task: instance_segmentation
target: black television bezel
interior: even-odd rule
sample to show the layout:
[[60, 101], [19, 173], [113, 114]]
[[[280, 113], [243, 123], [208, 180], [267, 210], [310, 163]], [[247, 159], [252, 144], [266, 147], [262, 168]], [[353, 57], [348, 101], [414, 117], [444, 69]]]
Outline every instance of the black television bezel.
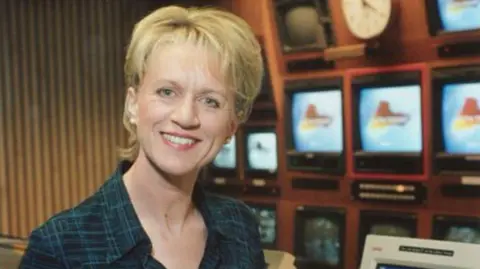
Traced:
[[[272, 125], [273, 126], [245, 126], [243, 130], [243, 136], [244, 142], [243, 140], [244, 149], [245, 155], [244, 153], [245, 173], [245, 179], [257, 179], [272, 180], [276, 180], [277, 178], [279, 166], [279, 144], [277, 132], [276, 127]], [[249, 134], [254, 133], [264, 133], [269, 132], [274, 133], [276, 137], [277, 163], [277, 169], [273, 172], [266, 170], [259, 170], [250, 168], [248, 157], [249, 153], [248, 148], [248, 140]]]
[[[293, 240], [294, 244], [294, 254], [296, 258], [295, 265], [300, 269], [311, 269], [320, 267], [324, 269], [342, 269], [345, 265], [346, 233], [346, 209], [341, 207], [326, 207], [305, 205], [301, 205], [296, 208], [294, 220], [294, 236]], [[306, 257], [303, 238], [305, 223], [306, 218], [314, 218], [316, 217], [325, 217], [337, 221], [339, 226], [339, 237], [340, 247], [339, 251], [340, 259], [338, 265], [330, 265], [326, 263], [312, 260]]]
[[260, 91], [256, 100], [256, 103], [272, 102], [273, 100], [273, 86], [271, 78], [270, 70], [269, 68], [267, 59], [264, 48], [262, 46], [261, 55], [264, 67], [264, 73], [262, 77], [262, 82]]
[[472, 227], [480, 231], [480, 216], [466, 216], [442, 214], [438, 214], [433, 216], [432, 225], [432, 233], [431, 238], [437, 240], [447, 241], [445, 238], [446, 233], [448, 230], [448, 228], [454, 225], [458, 225]]
[[[336, 44], [336, 37], [332, 22], [328, 23], [321, 23], [324, 27], [329, 24], [329, 29], [325, 29], [326, 47], [322, 48], [318, 46], [310, 45], [306, 45], [298, 47], [291, 47], [291, 50], [286, 50], [284, 46], [289, 46], [288, 41], [290, 41], [285, 25], [283, 21], [285, 15], [285, 11], [294, 6], [302, 5], [306, 5], [314, 7], [318, 15], [319, 19], [323, 17], [329, 17], [331, 22], [332, 16], [332, 12], [330, 8], [330, 0], [274, 0], [275, 18], [276, 26], [282, 52], [285, 54], [302, 52], [321, 51]], [[320, 2], [327, 4], [322, 7]], [[321, 9], [325, 8], [325, 10]]]
[[425, 124], [423, 117], [423, 94], [422, 71], [418, 70], [413, 71], [393, 71], [357, 76], [352, 79], [351, 90], [352, 88], [352, 108], [351, 117], [353, 129], [352, 139], [353, 137], [353, 155], [359, 154], [371, 156], [382, 156], [387, 155], [419, 157], [423, 155], [425, 148], [423, 137], [423, 129], [421, 129], [422, 150], [418, 152], [371, 152], [362, 150], [361, 136], [360, 132], [359, 111], [360, 105], [359, 103], [361, 91], [365, 88], [377, 88], [418, 85], [420, 88], [419, 96], [420, 100], [421, 125]]
[[228, 168], [219, 168], [214, 165], [213, 162], [215, 158], [213, 159], [206, 170], [206, 175], [207, 177], [220, 178], [238, 178], [239, 173], [238, 169], [239, 165], [239, 145], [238, 141], [239, 135], [235, 134], [235, 158], [236, 167], [232, 169]]
[[457, 34], [466, 33], [480, 33], [480, 28], [476, 29], [460, 31], [446, 31], [444, 30], [439, 11], [438, 2], [437, 0], [425, 0], [425, 8], [427, 19], [427, 23], [430, 36], [434, 37], [437, 36], [452, 36]]
[[[370, 230], [373, 225], [384, 222], [398, 224], [412, 231], [412, 238], [418, 237], [418, 218], [415, 213], [407, 212], [403, 212], [380, 210], [361, 210], [359, 215], [358, 242], [358, 257], [362, 257], [367, 234], [368, 235]], [[362, 259], [357, 259], [358, 263], [360, 263]]]
[[472, 171], [459, 172], [442, 170], [438, 163], [439, 156], [449, 156], [453, 158], [459, 158], [461, 159], [471, 157], [480, 157], [480, 154], [459, 154], [447, 153], [445, 150], [445, 143], [443, 133], [442, 111], [443, 89], [445, 85], [456, 83], [480, 83], [480, 65], [470, 65], [447, 67], [436, 68], [432, 70], [432, 80], [431, 84], [432, 94], [432, 114], [436, 120], [432, 120], [432, 127], [433, 141], [432, 146], [433, 154], [433, 170], [436, 174], [445, 173], [456, 174], [461, 173], [465, 174]]
[[269, 209], [274, 211], [275, 213], [275, 238], [273, 243], [263, 243], [262, 241], [262, 248], [267, 249], [277, 249], [278, 235], [279, 235], [278, 230], [278, 219], [279, 221], [278, 214], [278, 207], [276, 203], [272, 202], [254, 202], [246, 201], [245, 204], [250, 207], [252, 208]]
[[[344, 173], [345, 169], [345, 151], [346, 147], [345, 126], [345, 121], [344, 100], [345, 96], [343, 88], [344, 86], [344, 81], [342, 77], [329, 77], [327, 78], [308, 79], [302, 80], [290, 81], [285, 83], [285, 96], [284, 107], [285, 115], [284, 120], [285, 124], [285, 144], [287, 151], [287, 165], [288, 169], [293, 170], [305, 171], [322, 172], [322, 173], [336, 175]], [[291, 112], [293, 94], [297, 93], [308, 92], [335, 91], [337, 88], [341, 94], [341, 114], [340, 116], [342, 120], [342, 151], [338, 152], [296, 152], [293, 139], [292, 118]], [[311, 167], [295, 166], [288, 160], [289, 156], [308, 156], [314, 156], [334, 157], [338, 158], [341, 165], [341, 170], [332, 172], [320, 167]]]
[[249, 118], [246, 124], [255, 123], [260, 123], [266, 121], [274, 121], [277, 119], [277, 115], [274, 97], [274, 90], [271, 78], [271, 75], [266, 56], [263, 46], [261, 52], [264, 68], [264, 73], [262, 77], [262, 82], [259, 94], [258, 95], [253, 104]]

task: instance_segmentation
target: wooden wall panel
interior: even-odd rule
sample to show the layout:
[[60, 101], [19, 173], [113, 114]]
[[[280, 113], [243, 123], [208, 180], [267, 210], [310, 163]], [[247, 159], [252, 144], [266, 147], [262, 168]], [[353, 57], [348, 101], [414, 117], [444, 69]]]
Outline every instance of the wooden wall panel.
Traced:
[[134, 22], [149, 11], [159, 6], [158, 1], [148, 1], [46, 0], [42, 1], [26, 0], [6, 0], [0, 4], [0, 63], [0, 234], [27, 237], [31, 230], [53, 214], [76, 204], [96, 190], [114, 169], [117, 161], [116, 149], [127, 139], [121, 123], [124, 96], [123, 75], [123, 61], [126, 45]]

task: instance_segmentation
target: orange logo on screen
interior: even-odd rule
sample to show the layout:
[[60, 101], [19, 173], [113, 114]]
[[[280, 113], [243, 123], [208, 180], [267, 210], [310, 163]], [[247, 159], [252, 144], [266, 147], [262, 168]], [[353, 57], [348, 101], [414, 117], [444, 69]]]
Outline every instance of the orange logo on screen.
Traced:
[[453, 124], [453, 130], [461, 130], [473, 128], [480, 124], [480, 110], [478, 100], [472, 97], [469, 97], [465, 99], [462, 109]]
[[455, 0], [451, 2], [450, 2], [448, 6], [448, 10], [452, 12], [461, 11], [467, 8], [472, 8], [470, 7], [476, 8], [480, 2], [480, 0]]
[[396, 113], [392, 111], [390, 107], [390, 103], [386, 101], [380, 101], [378, 107], [374, 116], [370, 122], [370, 128], [382, 128], [394, 125], [402, 126], [406, 124], [410, 118], [408, 114], [402, 113]]
[[313, 104], [309, 104], [306, 111], [300, 124], [300, 129], [304, 130], [308, 130], [313, 129], [320, 127], [328, 127], [332, 122], [332, 117], [328, 115], [321, 115], [317, 110], [316, 106]]

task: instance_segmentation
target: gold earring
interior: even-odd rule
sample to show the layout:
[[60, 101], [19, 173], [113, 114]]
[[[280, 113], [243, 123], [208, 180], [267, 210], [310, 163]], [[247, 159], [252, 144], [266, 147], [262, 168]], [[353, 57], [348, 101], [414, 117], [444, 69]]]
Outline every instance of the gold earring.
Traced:
[[231, 139], [231, 137], [227, 137], [224, 143], [225, 144], [226, 144], [230, 143]]

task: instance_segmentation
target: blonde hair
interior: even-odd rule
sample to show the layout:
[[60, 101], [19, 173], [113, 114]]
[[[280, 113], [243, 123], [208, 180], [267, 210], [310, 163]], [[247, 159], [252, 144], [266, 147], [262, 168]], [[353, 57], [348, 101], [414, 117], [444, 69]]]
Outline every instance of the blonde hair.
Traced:
[[[241, 18], [229, 12], [210, 7], [199, 8], [195, 7], [187, 8], [176, 6], [170, 6], [157, 9], [145, 17], [135, 25], [127, 51], [124, 69], [126, 86], [138, 89], [145, 74], [148, 59], [154, 50], [161, 44], [169, 42], [191, 42], [214, 53], [220, 62], [220, 72], [225, 78], [228, 87], [235, 92], [235, 112], [236, 120], [242, 123], [246, 121], [250, 114], [252, 105], [260, 90], [264, 69], [260, 45], [250, 26]], [[123, 116], [123, 123], [129, 135], [128, 147], [120, 151], [121, 157], [132, 160], [137, 157], [139, 149], [135, 125], [130, 122], [126, 107]]]

